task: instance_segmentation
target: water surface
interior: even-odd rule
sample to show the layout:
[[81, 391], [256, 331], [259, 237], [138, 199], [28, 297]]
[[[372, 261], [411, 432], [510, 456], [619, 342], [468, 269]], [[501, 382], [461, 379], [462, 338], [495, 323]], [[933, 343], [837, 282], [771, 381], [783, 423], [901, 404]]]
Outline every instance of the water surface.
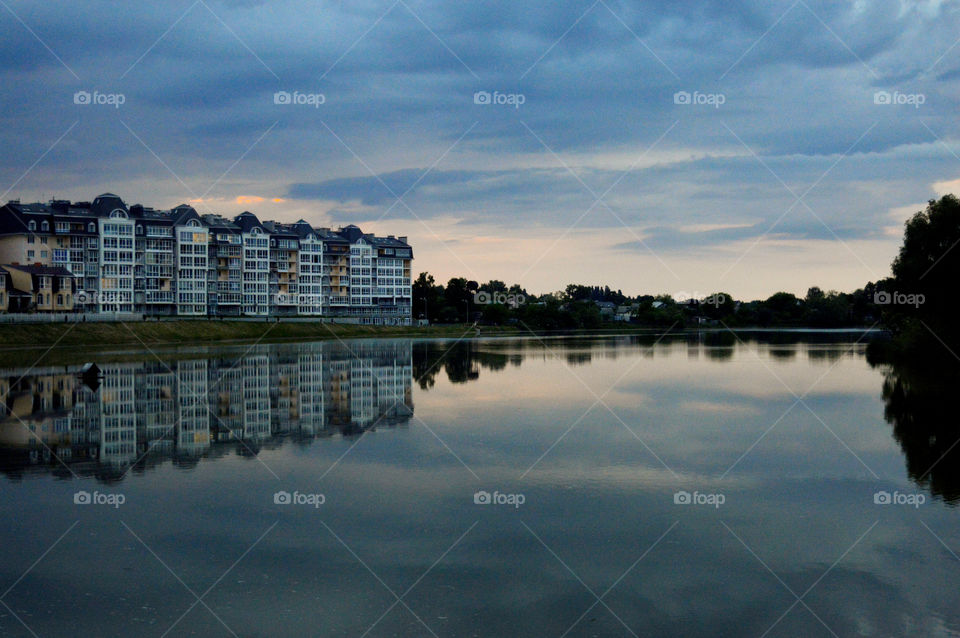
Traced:
[[857, 333], [668, 336], [443, 341], [373, 340], [254, 346], [96, 358], [103, 378], [83, 380], [78, 365], [3, 369], [0, 376], [6, 411], [0, 426], [2, 481], [0, 544], [0, 635], [7, 636], [551, 636], [953, 636], [960, 632], [958, 489], [954, 426], [944, 427], [953, 396], [894, 367], [868, 363], [866, 337]]

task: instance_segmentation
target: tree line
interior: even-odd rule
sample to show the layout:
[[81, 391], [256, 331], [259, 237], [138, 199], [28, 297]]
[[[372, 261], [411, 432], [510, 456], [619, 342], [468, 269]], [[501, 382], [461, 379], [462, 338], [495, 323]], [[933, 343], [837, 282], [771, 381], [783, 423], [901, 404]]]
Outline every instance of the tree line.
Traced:
[[563, 290], [533, 295], [520, 285], [494, 280], [481, 284], [461, 277], [451, 278], [444, 286], [424, 271], [413, 284], [413, 316], [428, 319], [430, 323], [452, 323], [475, 322], [492, 325], [520, 324], [536, 330], [595, 329], [616, 319], [651, 327], [710, 325], [737, 327], [808, 327], [829, 328], [883, 326], [914, 339], [927, 332], [944, 333], [960, 302], [956, 291], [960, 267], [960, 249], [953, 249], [960, 240], [960, 200], [949, 194], [937, 201], [931, 200], [926, 208], [906, 222], [904, 242], [892, 267], [892, 276], [851, 292], [825, 291], [814, 285], [802, 298], [788, 292], [778, 292], [763, 300], [739, 300], [723, 290], [698, 298], [675, 298], [668, 294], [630, 296], [608, 286], [569, 284]]

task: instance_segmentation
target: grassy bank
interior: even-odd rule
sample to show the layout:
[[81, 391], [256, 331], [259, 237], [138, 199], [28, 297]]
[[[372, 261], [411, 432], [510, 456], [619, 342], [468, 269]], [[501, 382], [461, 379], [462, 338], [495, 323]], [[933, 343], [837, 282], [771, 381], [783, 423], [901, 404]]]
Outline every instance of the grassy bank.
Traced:
[[[0, 350], [57, 346], [73, 347], [84, 346], [106, 347], [204, 344], [234, 342], [272, 342], [296, 340], [345, 339], [371, 337], [391, 338], [400, 337], [460, 337], [469, 328], [464, 325], [416, 327], [380, 326], [367, 326], [313, 322], [267, 322], [184, 320], [174, 321], [115, 323], [40, 324], [0, 324]], [[496, 328], [483, 328], [484, 333], [505, 332]]]
[[[148, 352], [162, 353], [165, 359], [207, 355], [206, 346], [215, 346], [367, 338], [433, 338], [456, 339], [483, 336], [529, 336], [530, 332], [522, 328], [486, 326], [475, 327], [463, 324], [418, 327], [374, 326], [312, 322], [259, 322], [202, 320], [117, 323], [40, 324], [0, 324], [0, 368], [41, 365], [69, 365], [98, 359], [108, 352], [111, 361], [137, 360], [149, 356]], [[589, 331], [590, 334], [645, 333], [651, 330], [625, 325], [616, 325], [603, 330]]]
[[[0, 324], [0, 368], [39, 365], [66, 365], [96, 360], [108, 352], [111, 361], [134, 360], [149, 356], [148, 352], [162, 353], [165, 359], [211, 354], [205, 346], [214, 346], [370, 338], [430, 338], [451, 339], [508, 336], [530, 336], [531, 332], [523, 327], [473, 326], [462, 324], [419, 327], [371, 326], [310, 322], [258, 322], [206, 320], [194, 320], [123, 323], [39, 324]], [[637, 334], [657, 338], [665, 329], [618, 323], [591, 330], [547, 331], [538, 334], [591, 336]], [[671, 333], [678, 337], [687, 331], [676, 325]], [[734, 335], [728, 335], [732, 346]]]
[[[173, 321], [116, 323], [42, 324], [0, 324], [0, 367], [31, 366], [42, 360], [42, 365], [65, 365], [94, 359], [105, 350], [110, 352], [111, 360], [140, 359], [146, 351], [164, 352], [164, 358], [202, 352], [202, 346], [370, 338], [457, 338], [476, 335], [477, 331], [465, 325], [419, 327], [369, 326], [312, 322], [265, 322], [185, 320]], [[484, 328], [481, 334], [509, 334], [517, 332], [496, 328]]]

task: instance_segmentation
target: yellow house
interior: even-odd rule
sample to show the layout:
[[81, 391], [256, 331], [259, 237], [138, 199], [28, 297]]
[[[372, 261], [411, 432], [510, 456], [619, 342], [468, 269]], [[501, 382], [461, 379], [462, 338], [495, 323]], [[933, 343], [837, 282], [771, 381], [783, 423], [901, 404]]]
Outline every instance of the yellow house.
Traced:
[[0, 266], [0, 270], [4, 271], [4, 283], [3, 310], [10, 312], [51, 312], [55, 313], [72, 312], [74, 308], [74, 278], [72, 273], [64, 267], [36, 265], [28, 266], [10, 264]]

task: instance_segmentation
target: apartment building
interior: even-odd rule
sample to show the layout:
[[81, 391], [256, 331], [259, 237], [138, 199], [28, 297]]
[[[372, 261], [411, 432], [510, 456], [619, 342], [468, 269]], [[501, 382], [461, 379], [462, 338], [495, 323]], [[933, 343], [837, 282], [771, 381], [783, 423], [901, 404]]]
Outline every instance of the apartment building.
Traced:
[[249, 211], [230, 219], [214, 214], [199, 215], [193, 207], [184, 204], [169, 210], [158, 210], [138, 204], [128, 206], [116, 194], [104, 193], [88, 203], [54, 199], [45, 204], [10, 201], [0, 209], [0, 268], [58, 268], [51, 283], [63, 296], [14, 286], [9, 269], [0, 274], [0, 312], [139, 313], [146, 317], [180, 316], [189, 317], [284, 317], [309, 316], [356, 323], [406, 325], [411, 324], [411, 274], [412, 250], [405, 237], [369, 235], [353, 224], [336, 230], [314, 227], [302, 219], [293, 224], [261, 220]]

